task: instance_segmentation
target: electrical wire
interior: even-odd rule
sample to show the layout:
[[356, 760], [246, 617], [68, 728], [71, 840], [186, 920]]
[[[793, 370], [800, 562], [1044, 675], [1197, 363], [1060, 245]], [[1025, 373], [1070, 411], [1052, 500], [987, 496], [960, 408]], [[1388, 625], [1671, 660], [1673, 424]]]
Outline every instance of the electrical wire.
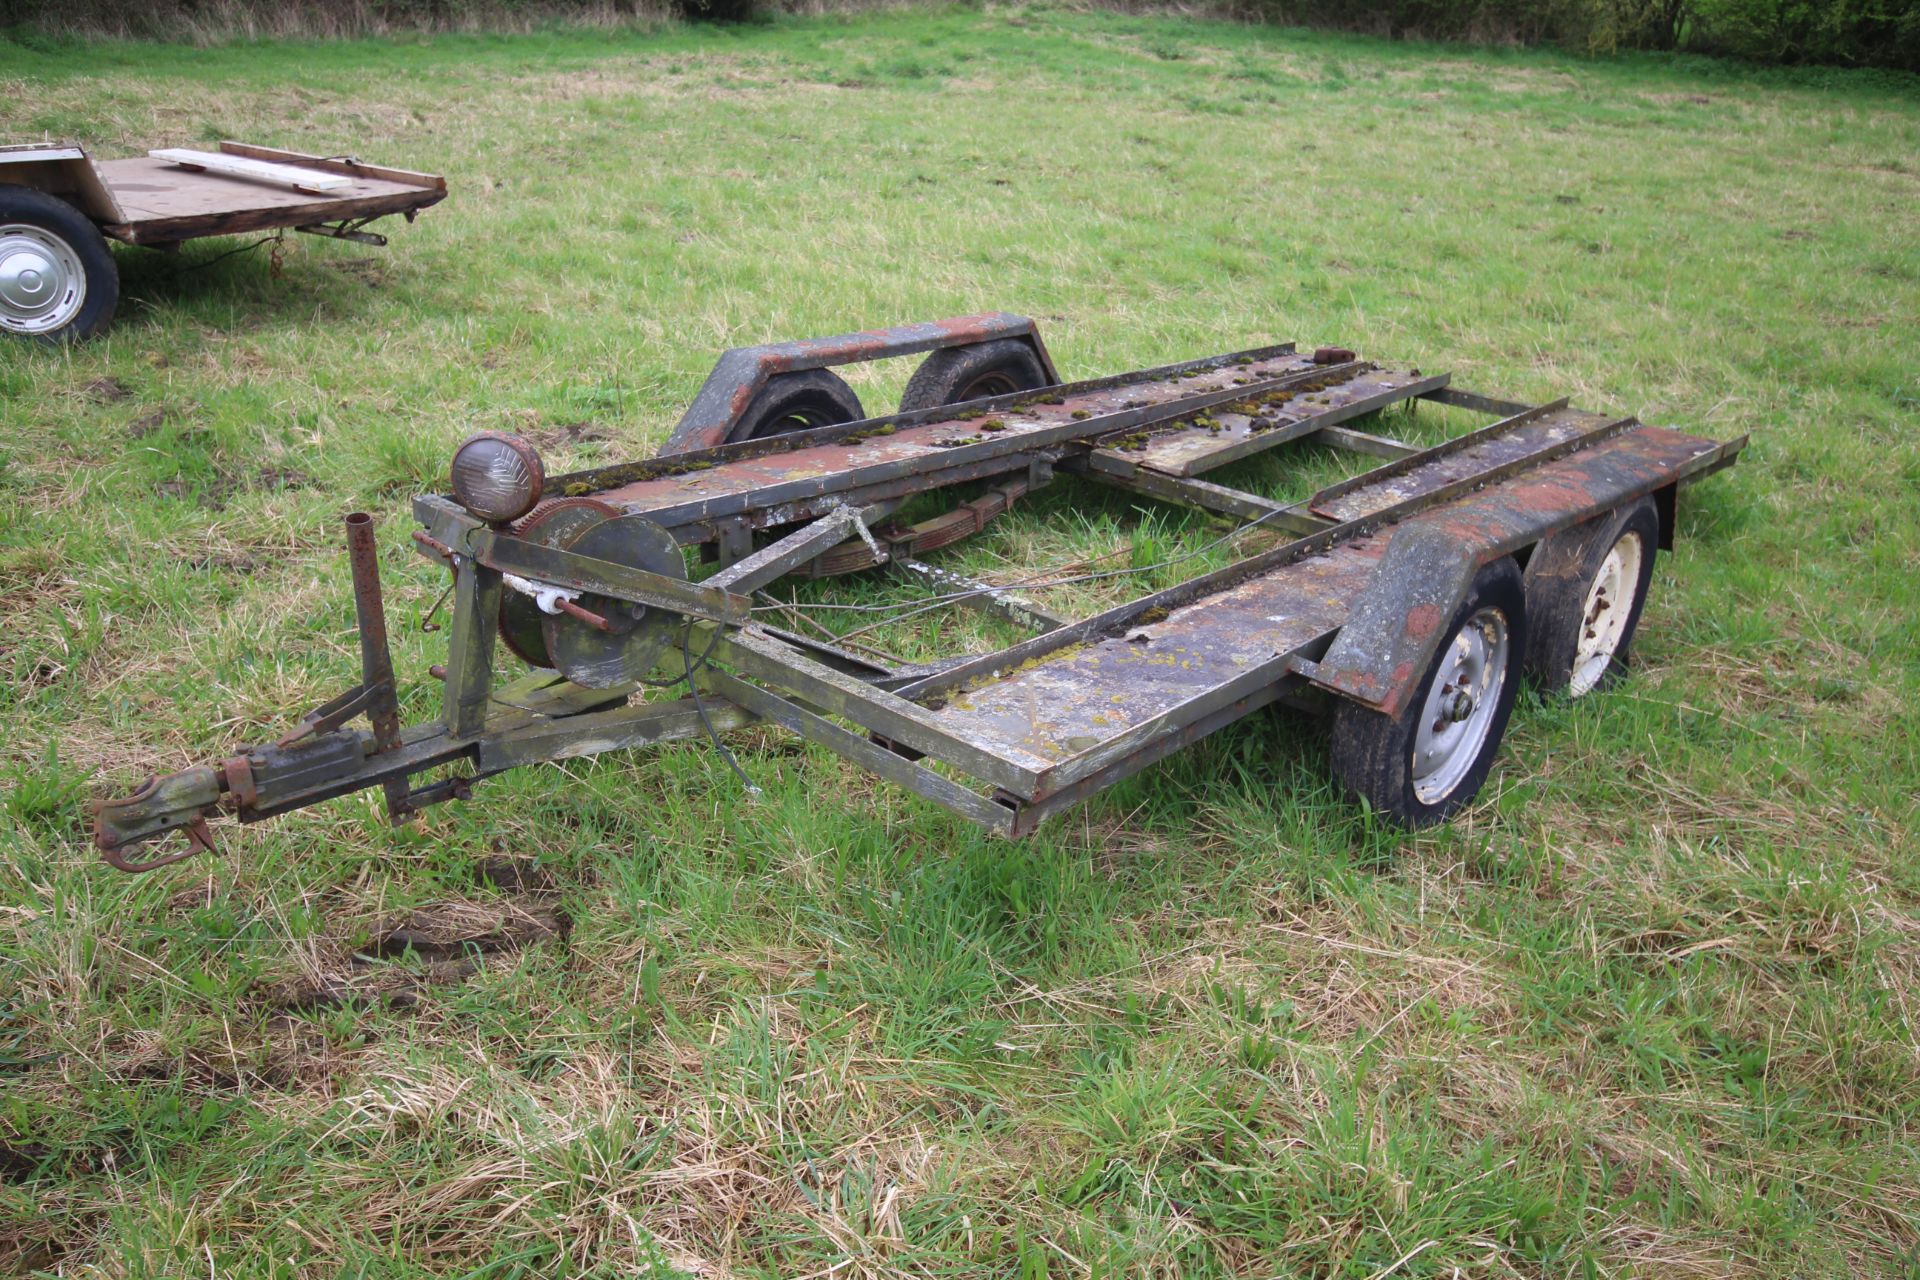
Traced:
[[[803, 608], [860, 613], [888, 613], [892, 615], [873, 626], [904, 620], [950, 604], [980, 596], [1021, 589], [1041, 591], [1074, 584], [1148, 572], [1180, 564], [1201, 556], [1253, 530], [1268, 521], [1286, 513], [1286, 508], [1277, 508], [1198, 548], [1153, 564], [1071, 575], [1052, 581], [1043, 581], [1048, 575], [1044, 572], [1009, 583], [941, 594], [924, 598], [919, 602], [899, 602], [877, 605], [814, 603]], [[846, 633], [840, 640], [873, 628], [869, 627]], [[756, 606], [756, 612], [787, 606]]]
[[[735, 756], [722, 740], [708, 716], [696, 682], [692, 677], [696, 669], [690, 648], [692, 624], [689, 620], [682, 642], [683, 665], [686, 669], [685, 678], [697, 715], [713, 746], [724, 758], [750, 795], [760, 795], [762, 790], [746, 773]], [[714, 640], [702, 655], [700, 662], [704, 665], [718, 639], [719, 631], [716, 627]]]
[[282, 234], [275, 234], [223, 252], [210, 258], [177, 268], [177, 274], [183, 274], [204, 269], [224, 260], [254, 250], [283, 238]]

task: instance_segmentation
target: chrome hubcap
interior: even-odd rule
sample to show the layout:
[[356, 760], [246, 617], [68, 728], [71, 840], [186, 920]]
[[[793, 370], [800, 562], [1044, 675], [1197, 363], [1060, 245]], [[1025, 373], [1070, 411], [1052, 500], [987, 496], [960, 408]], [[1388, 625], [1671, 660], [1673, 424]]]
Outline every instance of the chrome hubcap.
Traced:
[[1441, 665], [1420, 714], [1413, 745], [1412, 771], [1416, 798], [1423, 804], [1438, 804], [1458, 788], [1479, 756], [1489, 735], [1507, 673], [1509, 653], [1509, 631], [1506, 617], [1499, 609], [1488, 607], [1470, 616], [1440, 656]]
[[65, 240], [39, 227], [22, 224], [0, 225], [0, 326], [15, 333], [34, 334], [54, 332], [68, 325], [83, 307], [86, 291], [84, 270], [75, 251]]
[[1595, 577], [1585, 602], [1569, 688], [1572, 696], [1579, 697], [1596, 687], [1611, 665], [1622, 643], [1638, 585], [1644, 548], [1639, 533], [1629, 532], [1616, 541]]

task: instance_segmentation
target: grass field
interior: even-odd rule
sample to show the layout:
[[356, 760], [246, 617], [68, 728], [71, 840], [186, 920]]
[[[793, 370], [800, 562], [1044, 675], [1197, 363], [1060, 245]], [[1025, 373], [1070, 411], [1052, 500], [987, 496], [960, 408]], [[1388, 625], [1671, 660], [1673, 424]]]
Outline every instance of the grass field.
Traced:
[[[1019, 8], [717, 31], [612, 31], [250, 47], [0, 46], [0, 135], [80, 137], [107, 154], [235, 137], [446, 172], [453, 194], [382, 251], [304, 240], [214, 263], [225, 243], [121, 258], [126, 297], [109, 338], [70, 352], [8, 345], [0, 363], [0, 1269], [108, 1276], [630, 1276], [652, 1264], [706, 1277], [1920, 1275], [1920, 920], [1915, 703], [1920, 700], [1920, 92], [1899, 82], [1375, 43], [1327, 35]], [[1455, 372], [1458, 384], [1755, 440], [1742, 466], [1691, 491], [1641, 630], [1634, 680], [1572, 706], [1524, 702], [1482, 802], [1449, 828], [1407, 838], [1374, 827], [1333, 791], [1320, 724], [1260, 715], [1011, 846], [772, 732], [733, 735], [754, 798], [707, 745], [520, 771], [398, 832], [361, 796], [224, 837], [226, 853], [136, 880], [101, 867], [82, 837], [87, 797], [267, 737], [357, 677], [339, 513], [378, 511], [408, 714], [433, 714], [435, 640], [414, 626], [440, 584], [405, 548], [407, 495], [438, 483], [453, 443], [477, 426], [526, 431], [559, 467], [649, 453], [724, 346], [993, 308], [1034, 313], [1070, 378], [1290, 338]], [[1143, 566], [1218, 536], [1219, 527], [1057, 484], [946, 561], [990, 576], [1109, 555]], [[495, 945], [478, 965], [380, 944], [406, 920]], [[1306, 449], [1238, 477], [1296, 497], [1329, 466]], [[1460, 425], [1430, 409], [1382, 425], [1425, 438]], [[874, 412], [898, 395], [904, 367], [857, 383]], [[915, 653], [938, 633], [919, 622], [869, 637]], [[906, 598], [905, 590], [835, 585], [814, 598]]]

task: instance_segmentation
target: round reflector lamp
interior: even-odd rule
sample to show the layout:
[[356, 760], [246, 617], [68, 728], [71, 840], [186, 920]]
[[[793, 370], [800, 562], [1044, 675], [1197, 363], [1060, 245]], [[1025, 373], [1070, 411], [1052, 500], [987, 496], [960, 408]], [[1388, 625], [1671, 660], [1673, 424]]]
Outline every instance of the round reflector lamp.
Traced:
[[451, 466], [451, 486], [454, 497], [472, 514], [490, 522], [502, 523], [514, 520], [531, 510], [539, 500], [544, 483], [544, 467], [534, 448], [520, 437], [497, 432], [480, 432], [469, 437], [456, 450]]

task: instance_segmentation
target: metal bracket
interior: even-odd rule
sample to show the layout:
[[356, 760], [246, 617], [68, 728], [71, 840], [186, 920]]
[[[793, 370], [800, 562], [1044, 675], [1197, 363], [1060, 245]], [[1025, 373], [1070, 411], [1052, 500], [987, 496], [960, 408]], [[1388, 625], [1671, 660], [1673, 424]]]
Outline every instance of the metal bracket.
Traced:
[[[360, 229], [375, 219], [370, 217], [354, 221], [343, 220], [337, 223], [311, 224], [296, 225], [294, 229], [299, 232], [327, 238], [348, 240], [376, 247], [386, 247], [389, 239], [383, 235], [364, 231]], [[412, 220], [412, 211], [408, 211], [408, 220]]]
[[361, 712], [370, 702], [373, 692], [367, 685], [360, 685], [330, 700], [306, 714], [299, 723], [276, 741], [275, 746], [282, 748], [290, 747], [309, 736], [333, 731]]

